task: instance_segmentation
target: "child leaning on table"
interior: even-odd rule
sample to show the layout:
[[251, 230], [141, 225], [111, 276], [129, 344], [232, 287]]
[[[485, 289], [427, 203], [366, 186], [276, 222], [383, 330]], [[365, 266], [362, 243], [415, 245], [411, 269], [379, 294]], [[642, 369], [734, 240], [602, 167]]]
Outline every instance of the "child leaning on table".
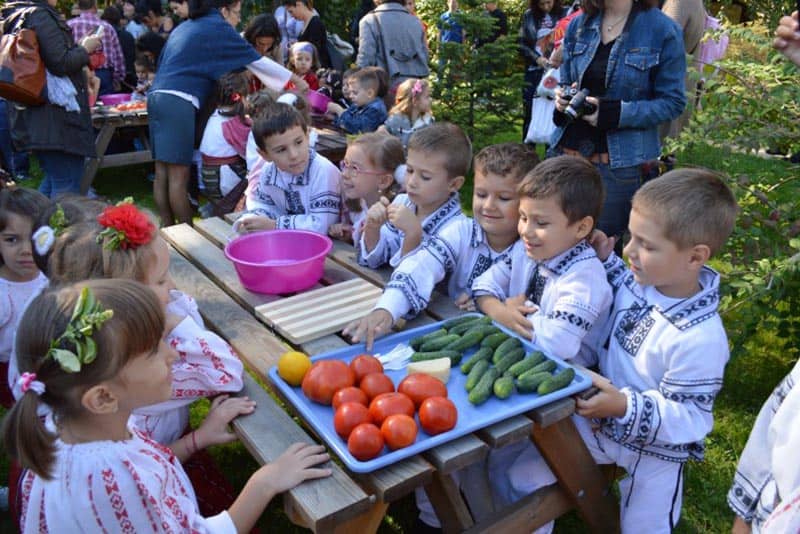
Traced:
[[409, 142], [404, 182], [406, 193], [397, 195], [391, 203], [385, 196], [370, 207], [357, 252], [358, 263], [373, 269], [388, 264], [395, 268], [404, 256], [418, 247], [424, 238], [438, 233], [451, 218], [463, 216], [458, 192], [470, 167], [472, 156], [471, 142], [464, 132], [455, 124], [442, 122], [414, 132]]
[[517, 190], [519, 183], [539, 162], [536, 153], [524, 145], [517, 143], [504, 143], [485, 147], [474, 158], [474, 184], [472, 200], [474, 219], [465, 216], [451, 217], [439, 232], [425, 239], [419, 248], [405, 257], [395, 269], [380, 298], [368, 316], [348, 326], [347, 333], [353, 331], [353, 341], [365, 340], [369, 350], [376, 334], [386, 334], [400, 317], [414, 317], [426, 308], [434, 288], [442, 280], [448, 279], [448, 293], [462, 309], [469, 309], [472, 302], [472, 282], [496, 263], [510, 264], [512, 247], [518, 239], [517, 220], [519, 213], [519, 196]]
[[381, 94], [382, 82], [378, 70], [373, 68], [365, 67], [354, 72], [348, 79], [349, 95], [347, 95], [351, 103], [347, 108], [333, 102], [329, 103], [327, 111], [335, 117], [334, 124], [350, 134], [366, 133], [375, 131], [383, 124], [387, 117], [386, 106]]
[[[313, 467], [329, 459], [320, 445], [292, 444], [279, 458], [255, 471], [231, 506], [207, 518], [201, 514], [193, 488], [181, 464], [194, 450], [191, 441], [168, 449], [128, 422], [133, 410], [170, 400], [172, 389], [171, 367], [179, 354], [163, 337], [168, 320], [155, 292], [134, 280], [112, 279], [81, 282], [46, 291], [33, 301], [23, 317], [17, 337], [21, 398], [5, 417], [2, 439], [10, 455], [25, 468], [22, 483], [21, 531], [26, 532], [164, 531], [229, 533], [250, 531], [272, 497], [306, 480], [330, 475], [330, 469]], [[245, 398], [228, 400], [208, 415], [207, 444], [227, 443], [236, 438], [226, 427], [238, 415], [253, 413], [256, 405]], [[42, 404], [52, 411], [45, 419], [37, 415]]]
[[473, 282], [472, 291], [479, 309], [500, 323], [534, 342], [547, 354], [589, 365], [595, 346], [600, 343], [601, 330], [607, 318], [612, 296], [603, 266], [587, 239], [592, 232], [602, 209], [604, 190], [599, 171], [582, 157], [560, 156], [545, 160], [527, 174], [518, 188], [519, 195], [518, 230], [520, 239], [512, 249], [510, 262], [497, 263]]
[[705, 437], [713, 428], [712, 404], [722, 385], [724, 369], [730, 355], [727, 337], [718, 311], [720, 275], [705, 264], [721, 248], [732, 231], [738, 209], [734, 196], [719, 175], [704, 169], [678, 169], [645, 184], [633, 197], [629, 224], [630, 240], [624, 249], [630, 267], [611, 252], [614, 242], [599, 232], [594, 242], [614, 290], [614, 302], [605, 345], [599, 347], [599, 371], [608, 380], [596, 379], [594, 383], [601, 391], [589, 400], [577, 400], [576, 426], [598, 464], [614, 463], [626, 470], [629, 476], [620, 482], [622, 532], [669, 533], [680, 518], [684, 466], [689, 459], [703, 459]]
[[265, 161], [256, 185], [249, 190], [246, 196], [246, 211], [233, 226], [241, 233], [263, 230], [282, 229], [304, 229], [327, 235], [328, 227], [338, 221], [340, 213], [340, 188], [341, 174], [336, 166], [309, 146], [309, 129], [305, 118], [301, 112], [290, 104], [277, 103], [266, 107], [261, 115], [254, 120], [253, 133], [258, 148], [258, 152]]

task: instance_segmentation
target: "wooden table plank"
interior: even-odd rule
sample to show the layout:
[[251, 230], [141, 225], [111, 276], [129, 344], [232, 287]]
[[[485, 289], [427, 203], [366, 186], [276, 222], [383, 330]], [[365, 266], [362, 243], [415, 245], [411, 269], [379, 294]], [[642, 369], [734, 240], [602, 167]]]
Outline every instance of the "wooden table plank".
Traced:
[[510, 444], [529, 438], [532, 430], [533, 423], [530, 418], [521, 415], [508, 418], [498, 423], [480, 430], [476, 434], [488, 444], [492, 448], [501, 448]]

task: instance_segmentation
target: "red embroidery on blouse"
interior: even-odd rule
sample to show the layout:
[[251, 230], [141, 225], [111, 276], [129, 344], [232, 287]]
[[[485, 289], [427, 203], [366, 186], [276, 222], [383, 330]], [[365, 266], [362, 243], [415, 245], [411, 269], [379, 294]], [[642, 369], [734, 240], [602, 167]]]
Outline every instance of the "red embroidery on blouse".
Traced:
[[154, 506], [157, 510], [158, 505], [156, 500], [149, 492], [146, 486], [142, 483], [141, 478], [136, 470], [129, 461], [125, 460], [123, 464], [127, 469], [134, 481], [139, 494], [141, 498], [143, 507], [147, 515], [147, 517], [154, 532], [158, 530], [158, 526], [155, 519], [152, 514], [151, 510]]
[[23, 480], [21, 492], [21, 499], [20, 525], [24, 525], [34, 479], [35, 477], [34, 473], [28, 469], [25, 469], [22, 474], [22, 478]]
[[220, 384], [226, 384], [230, 382], [231, 378], [228, 373], [225, 372], [225, 367], [224, 363], [218, 355], [211, 348], [206, 340], [199, 337], [198, 342], [201, 348], [203, 355], [209, 358], [212, 362], [213, 368], [224, 373], [219, 379]]
[[[109, 469], [103, 469], [101, 473], [108, 501], [114, 511], [115, 516], [118, 521], [119, 526], [122, 532], [126, 532], [134, 533], [135, 530], [132, 524], [117, 482], [113, 470]], [[91, 482], [91, 474], [90, 476], [90, 484]], [[98, 514], [98, 521], [100, 519]]]

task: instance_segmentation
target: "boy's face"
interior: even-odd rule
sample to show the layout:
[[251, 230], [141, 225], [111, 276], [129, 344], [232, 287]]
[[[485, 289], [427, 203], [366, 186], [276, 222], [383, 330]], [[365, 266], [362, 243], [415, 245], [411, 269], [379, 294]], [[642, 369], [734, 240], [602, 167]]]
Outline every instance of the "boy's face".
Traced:
[[634, 208], [630, 212], [629, 227], [631, 238], [623, 252], [627, 256], [631, 271], [638, 284], [653, 286], [667, 297], [684, 297], [692, 295], [697, 289], [697, 270], [692, 268], [693, 247], [681, 249], [664, 235], [660, 221], [648, 213]]
[[351, 89], [350, 96], [351, 94], [351, 101], [357, 106], [365, 106], [375, 99], [376, 93], [373, 89], [367, 88], [356, 80], [352, 80], [350, 85]]
[[136, 64], [135, 68], [137, 79], [140, 81], [145, 81], [147, 78], [147, 73], [146, 69]]
[[519, 202], [519, 213], [518, 232], [524, 244], [527, 256], [537, 261], [543, 261], [554, 257], [568, 250], [586, 237], [591, 230], [591, 216], [570, 224], [566, 215], [562, 210], [557, 196], [552, 195], [545, 198], [532, 198], [523, 196]]
[[463, 182], [463, 177], [450, 178], [446, 165], [449, 155], [441, 153], [434, 153], [412, 149], [408, 151], [405, 185], [407, 193], [410, 199], [421, 211], [429, 213], [445, 202], [449, 197], [451, 193], [457, 191]]
[[282, 171], [295, 175], [304, 174], [309, 158], [309, 146], [308, 135], [300, 125], [289, 127], [285, 132], [273, 135], [264, 139], [265, 148], [264, 152], [259, 149], [259, 154], [266, 159], [272, 161]]
[[517, 223], [519, 215], [519, 197], [516, 191], [516, 182], [511, 179], [492, 173], [479, 167], [475, 169], [472, 203], [473, 217], [487, 235], [490, 241], [505, 243], [517, 239]]

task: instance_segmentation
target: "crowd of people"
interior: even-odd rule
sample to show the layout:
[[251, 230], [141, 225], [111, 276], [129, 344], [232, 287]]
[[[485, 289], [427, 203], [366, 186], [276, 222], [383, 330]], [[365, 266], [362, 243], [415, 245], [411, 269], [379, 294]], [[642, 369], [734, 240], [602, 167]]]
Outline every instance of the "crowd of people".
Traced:
[[[310, 0], [283, 0], [274, 12], [254, 15], [240, 35], [241, 2], [229, 0], [171, 1], [172, 19], [157, 0], [107, 7], [99, 18], [94, 0], [79, 0], [74, 18], [65, 21], [49, 0], [18, 0], [2, 7], [3, 31], [34, 27], [48, 74], [48, 102], [41, 106], [8, 105], [9, 128], [17, 150], [33, 152], [45, 173], [39, 192], [4, 178], [0, 196], [0, 377], [0, 400], [7, 409], [3, 441], [12, 458], [9, 504], [23, 531], [160, 530], [221, 532], [250, 531], [270, 499], [305, 480], [330, 475], [323, 446], [298, 445], [254, 473], [238, 497], [203, 448], [235, 439], [226, 428], [232, 419], [257, 409], [247, 398], [228, 396], [241, 390], [243, 367], [230, 345], [205, 327], [193, 298], [175, 289], [169, 270], [169, 252], [154, 217], [127, 201], [113, 205], [77, 195], [83, 161], [94, 149], [89, 107], [92, 94], [129, 89], [147, 104], [155, 168], [154, 191], [160, 225], [193, 221], [190, 191], [196, 185], [216, 215], [241, 210], [233, 228], [240, 233], [278, 229], [307, 229], [350, 243], [360, 264], [368, 268], [391, 267], [394, 273], [371, 313], [347, 326], [342, 334], [369, 349], [399, 321], [422, 313], [439, 283], [462, 310], [478, 310], [561, 359], [599, 370], [596, 396], [577, 400], [576, 427], [597, 463], [622, 466], [620, 518], [623, 532], [670, 532], [681, 516], [685, 463], [702, 458], [730, 351], [718, 311], [720, 275], [707, 264], [732, 232], [738, 207], [722, 176], [708, 169], [675, 169], [658, 177], [659, 129], [684, 114], [687, 42], [683, 27], [649, 0], [586, 0], [571, 14], [556, 0], [533, 0], [521, 23], [520, 50], [525, 60], [527, 95], [554, 59], [561, 65], [553, 112], [554, 132], [545, 161], [525, 143], [490, 144], [474, 155], [471, 140], [458, 125], [433, 119], [425, 26], [403, 2], [380, 0], [358, 20], [356, 66], [340, 73], [331, 68], [329, 37]], [[729, 495], [736, 532], [786, 532], [800, 529], [800, 473], [791, 459], [798, 441], [797, 366], [766, 403], [745, 449]], [[534, 446], [526, 442], [493, 451], [488, 458], [492, 499], [506, 506], [557, 480]], [[315, 150], [312, 109], [351, 135], [338, 166]], [[774, 46], [800, 66], [798, 13], [782, 18]], [[214, 398], [208, 416], [196, 430], [189, 427], [189, 405], [199, 398]], [[464, 38], [452, 0], [439, 25], [453, 38]], [[434, 529], [440, 522], [423, 492], [417, 494], [421, 522]], [[472, 217], [463, 213], [459, 191], [473, 172]], [[505, 16], [494, 3], [486, 3], [500, 37]], [[321, 109], [306, 97], [312, 89], [329, 98]], [[541, 36], [555, 34], [546, 48]]]

